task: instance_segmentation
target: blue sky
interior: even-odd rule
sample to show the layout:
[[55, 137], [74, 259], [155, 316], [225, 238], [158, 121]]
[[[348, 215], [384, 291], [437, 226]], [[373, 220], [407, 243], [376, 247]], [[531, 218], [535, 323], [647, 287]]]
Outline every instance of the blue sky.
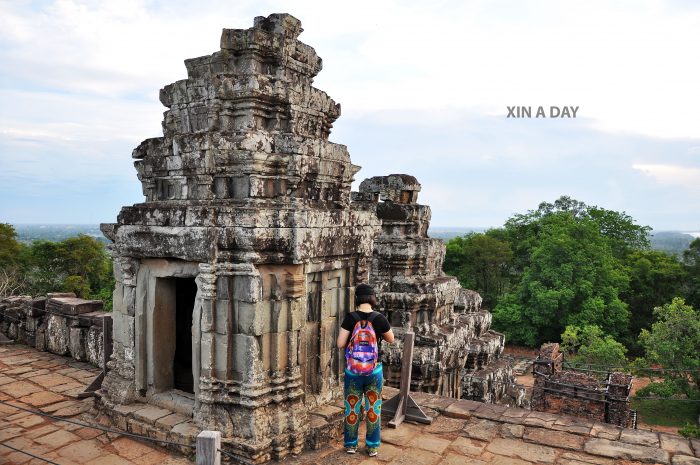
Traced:
[[[632, 215], [638, 222], [659, 229], [700, 230], [700, 64], [696, 58], [700, 39], [700, 7], [691, 1], [382, 1], [328, 2], [312, 1], [158, 1], [0, 1], [0, 223], [93, 223], [114, 221], [121, 206], [143, 201], [130, 154], [142, 139], [159, 135], [163, 109], [157, 98], [160, 87], [186, 76], [183, 60], [217, 51], [221, 28], [249, 28], [255, 16], [286, 11], [301, 19], [305, 31], [299, 38], [315, 48], [325, 63], [314, 84], [342, 104], [343, 116], [336, 122], [330, 139], [348, 146], [354, 163], [363, 167], [356, 181], [375, 175], [403, 172], [416, 175], [423, 186], [419, 201], [432, 205], [434, 226], [499, 226], [511, 215], [564, 195]], [[506, 106], [578, 106], [577, 119], [508, 119]]]

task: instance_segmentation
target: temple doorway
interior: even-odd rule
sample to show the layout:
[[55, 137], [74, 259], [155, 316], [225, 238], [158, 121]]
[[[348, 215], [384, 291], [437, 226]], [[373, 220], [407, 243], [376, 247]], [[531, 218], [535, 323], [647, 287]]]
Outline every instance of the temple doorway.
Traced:
[[153, 386], [157, 392], [174, 389], [189, 393], [194, 393], [193, 376], [192, 335], [192, 323], [197, 287], [194, 277], [160, 277], [156, 279], [154, 307], [150, 325], [152, 364], [148, 367], [153, 374]]
[[192, 319], [193, 311], [197, 290], [197, 286], [194, 278], [174, 278], [176, 298], [175, 305], [175, 350], [173, 362], [173, 387], [182, 391], [192, 393], [194, 392], [193, 381], [192, 358]]

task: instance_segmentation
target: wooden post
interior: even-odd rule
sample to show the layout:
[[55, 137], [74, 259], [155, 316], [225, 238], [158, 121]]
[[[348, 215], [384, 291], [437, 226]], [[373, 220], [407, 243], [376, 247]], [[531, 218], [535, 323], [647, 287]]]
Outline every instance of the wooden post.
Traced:
[[412, 363], [415, 334], [412, 330], [405, 333], [400, 383], [400, 392], [382, 405], [382, 415], [393, 416], [388, 425], [395, 428], [405, 420], [413, 421], [426, 424], [432, 424], [432, 418], [426, 415], [410, 395], [410, 384], [412, 368]]
[[221, 433], [217, 431], [210, 431], [204, 430], [199, 433], [196, 440], [196, 465], [221, 465], [221, 455], [220, 451], [221, 443]]

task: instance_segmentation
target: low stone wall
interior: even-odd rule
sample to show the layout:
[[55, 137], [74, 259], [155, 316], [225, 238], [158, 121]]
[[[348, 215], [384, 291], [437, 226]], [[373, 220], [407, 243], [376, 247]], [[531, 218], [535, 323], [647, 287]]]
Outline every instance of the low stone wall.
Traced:
[[103, 305], [102, 301], [78, 299], [73, 293], [51, 293], [44, 297], [13, 296], [0, 299], [0, 330], [11, 339], [45, 351], [64, 356], [69, 356], [79, 361], [88, 362], [101, 369], [104, 353], [103, 326], [111, 327], [111, 313], [102, 311]]

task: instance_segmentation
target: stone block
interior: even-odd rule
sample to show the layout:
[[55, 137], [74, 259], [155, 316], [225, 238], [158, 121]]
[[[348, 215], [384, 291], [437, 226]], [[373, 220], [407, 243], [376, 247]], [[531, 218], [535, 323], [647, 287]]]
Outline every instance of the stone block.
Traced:
[[136, 296], [136, 289], [134, 286], [130, 286], [124, 285], [123, 287], [122, 302], [122, 306], [123, 312], [130, 316], [134, 316], [135, 312]]
[[458, 437], [450, 444], [449, 449], [453, 450], [460, 453], [461, 455], [470, 456], [479, 456], [488, 443], [468, 438]]
[[442, 454], [447, 448], [451, 444], [450, 440], [442, 438], [436, 435], [422, 433], [414, 437], [408, 444], [409, 447], [426, 450], [438, 454]]
[[688, 439], [680, 436], [662, 433], [659, 434], [661, 448], [673, 454], [689, 455], [693, 455], [690, 443]]
[[483, 441], [491, 441], [498, 436], [500, 424], [498, 423], [484, 419], [471, 419], [464, 429], [464, 433], [467, 437]]
[[248, 275], [236, 275], [234, 278], [234, 282], [233, 299], [243, 302], [254, 303], [262, 300], [262, 281], [260, 276]]
[[149, 406], [132, 412], [133, 418], [144, 423], [152, 425], [158, 420], [172, 414], [172, 412], [168, 410], [152, 406]]
[[624, 443], [635, 444], [657, 447], [659, 446], [659, 435], [655, 432], [639, 430], [629, 429], [622, 429], [619, 440]]
[[215, 310], [216, 312], [215, 304], [213, 301], [206, 299], [201, 301], [201, 314], [200, 327], [202, 332], [211, 332], [215, 330]]
[[294, 300], [290, 300], [288, 305], [289, 313], [289, 319], [291, 322], [290, 330], [297, 331], [302, 329], [306, 320], [306, 307], [305, 309], [306, 302], [301, 299], [296, 299]]
[[599, 423], [594, 423], [590, 432], [590, 435], [596, 437], [612, 440], [618, 440], [620, 436], [622, 428], [604, 423]]
[[[501, 426], [500, 435], [505, 438], [522, 438], [526, 428], [522, 425], [516, 424], [510, 424], [506, 423]], [[537, 440], [532, 442], [538, 442]]]
[[113, 340], [127, 347], [133, 347], [135, 339], [135, 328], [134, 317], [121, 313], [113, 313]]
[[509, 457], [518, 458], [530, 462], [541, 464], [554, 463], [557, 455], [556, 449], [539, 445], [524, 443], [518, 440], [501, 438], [495, 438], [485, 449], [492, 453]]
[[419, 428], [413, 425], [407, 423], [403, 423], [400, 428], [383, 428], [382, 431], [381, 438], [383, 443], [394, 444], [392, 445], [403, 447], [407, 446], [420, 432]]
[[69, 324], [68, 320], [64, 317], [56, 315], [49, 315], [47, 319], [46, 338], [48, 351], [60, 355], [65, 355], [69, 353], [69, 345], [70, 337]]
[[271, 325], [269, 308], [269, 304], [266, 302], [251, 303], [242, 301], [235, 301], [234, 304], [237, 310], [238, 324], [238, 332], [249, 335], [259, 336], [263, 334], [271, 331]]
[[672, 465], [700, 465], [700, 459], [695, 457], [684, 455], [674, 455], [672, 459]]
[[473, 412], [481, 406], [481, 403], [476, 402], [467, 400], [459, 400], [452, 403], [446, 408], [444, 410], [444, 415], [448, 417], [457, 418], [461, 418], [468, 419], [472, 417]]
[[646, 463], [655, 463], [670, 464], [670, 456], [668, 452], [657, 447], [652, 447], [636, 444], [626, 443], [595, 438], [597, 439], [589, 439], [584, 446], [584, 451], [591, 454], [623, 460], [635, 460], [642, 461]]
[[74, 359], [79, 361], [83, 361], [87, 360], [86, 349], [86, 341], [87, 329], [79, 327], [70, 327], [70, 333], [69, 348], [71, 355]]
[[236, 334], [232, 336], [233, 342], [233, 368], [241, 379], [247, 379], [256, 377], [258, 368], [262, 370], [260, 348], [258, 342], [255, 337], [243, 334]]
[[217, 299], [215, 304], [216, 312], [214, 320], [215, 322], [214, 327], [214, 331], [219, 334], [228, 334], [232, 331], [237, 331], [238, 327], [233, 327], [232, 314], [233, 310], [231, 301], [227, 299]]
[[88, 329], [86, 339], [86, 360], [97, 367], [102, 367], [104, 348], [103, 333], [102, 329], [95, 326], [93, 326]]
[[58, 298], [50, 298], [47, 302], [47, 309], [58, 310], [60, 313], [73, 316], [103, 310], [103, 302], [98, 300], [88, 300], [71, 297], [60, 297]]
[[575, 450], [581, 450], [585, 440], [583, 436], [540, 428], [527, 427], [523, 435], [523, 439], [527, 441], [543, 445], [555, 445], [560, 448]]

